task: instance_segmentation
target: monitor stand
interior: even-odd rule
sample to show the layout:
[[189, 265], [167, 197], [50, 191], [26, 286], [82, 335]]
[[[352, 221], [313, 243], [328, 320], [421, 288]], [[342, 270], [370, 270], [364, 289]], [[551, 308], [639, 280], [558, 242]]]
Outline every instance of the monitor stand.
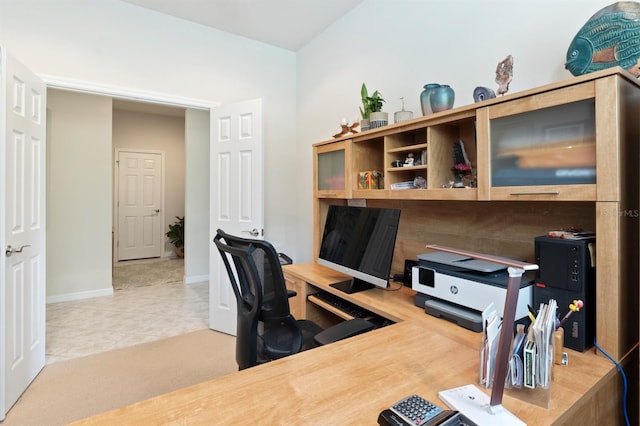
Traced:
[[364, 281], [357, 278], [353, 278], [348, 280], [332, 284], [329, 285], [346, 293], [350, 294], [371, 289], [375, 288], [374, 285]]

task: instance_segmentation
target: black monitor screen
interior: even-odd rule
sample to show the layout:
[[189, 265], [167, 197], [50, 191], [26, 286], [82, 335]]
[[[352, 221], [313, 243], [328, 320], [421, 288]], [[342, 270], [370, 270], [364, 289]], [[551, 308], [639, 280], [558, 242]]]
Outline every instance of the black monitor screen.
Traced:
[[331, 205], [328, 211], [318, 261], [319, 263], [350, 275], [356, 280], [382, 287], [387, 286], [391, 268], [400, 215], [400, 209], [372, 208]]

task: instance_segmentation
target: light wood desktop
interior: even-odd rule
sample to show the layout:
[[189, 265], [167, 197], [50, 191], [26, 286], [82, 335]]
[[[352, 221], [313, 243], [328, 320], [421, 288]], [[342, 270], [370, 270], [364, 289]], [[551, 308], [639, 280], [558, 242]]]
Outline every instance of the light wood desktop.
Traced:
[[[477, 383], [481, 334], [467, 330], [447, 321], [430, 316], [414, 304], [414, 291], [404, 286], [395, 292], [375, 289], [349, 295], [329, 287], [331, 283], [340, 281], [344, 276], [314, 263], [285, 266], [286, 275], [305, 283], [302, 292], [329, 291], [398, 323], [338, 342], [182, 389], [79, 421], [74, 425], [153, 424], [208, 425], [217, 424], [317, 424], [376, 425], [379, 413], [403, 397], [416, 393], [443, 407], [444, 403], [438, 399], [438, 391]], [[555, 366], [551, 392], [551, 409], [545, 409], [505, 394], [503, 406], [530, 425], [573, 424], [622, 424], [621, 409], [621, 379], [614, 365], [592, 350], [582, 353], [569, 350], [569, 366]], [[317, 305], [307, 302], [308, 312], [316, 312]], [[398, 288], [399, 283], [393, 283], [391, 288]]]

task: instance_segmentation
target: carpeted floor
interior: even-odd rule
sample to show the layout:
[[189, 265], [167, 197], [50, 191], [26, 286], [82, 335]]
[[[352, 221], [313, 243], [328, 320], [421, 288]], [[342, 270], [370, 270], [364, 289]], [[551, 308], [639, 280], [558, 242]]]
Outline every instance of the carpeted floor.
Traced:
[[206, 329], [153, 342], [47, 365], [10, 411], [1, 426], [58, 426], [168, 392], [237, 371], [235, 359], [235, 337]]
[[164, 258], [164, 259], [144, 261], [125, 261], [115, 264], [113, 270], [113, 287], [115, 291], [135, 287], [139, 287], [183, 281], [184, 277], [184, 259], [176, 258]]

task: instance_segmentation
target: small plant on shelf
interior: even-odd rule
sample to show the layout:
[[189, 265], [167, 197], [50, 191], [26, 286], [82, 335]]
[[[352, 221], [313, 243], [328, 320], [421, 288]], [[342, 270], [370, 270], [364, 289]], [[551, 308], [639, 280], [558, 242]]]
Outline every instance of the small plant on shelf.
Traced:
[[375, 91], [369, 96], [367, 87], [365, 83], [363, 83], [361, 89], [361, 99], [363, 104], [360, 108], [361, 115], [363, 119], [369, 119], [372, 112], [379, 112], [382, 110], [383, 104], [385, 101], [379, 91]]
[[388, 123], [388, 114], [382, 111], [384, 100], [381, 94], [378, 90], [374, 91], [370, 96], [365, 83], [363, 83], [361, 89], [361, 94], [362, 106], [360, 110], [363, 121], [361, 123], [361, 130], [367, 130], [370, 128], [380, 127]]

